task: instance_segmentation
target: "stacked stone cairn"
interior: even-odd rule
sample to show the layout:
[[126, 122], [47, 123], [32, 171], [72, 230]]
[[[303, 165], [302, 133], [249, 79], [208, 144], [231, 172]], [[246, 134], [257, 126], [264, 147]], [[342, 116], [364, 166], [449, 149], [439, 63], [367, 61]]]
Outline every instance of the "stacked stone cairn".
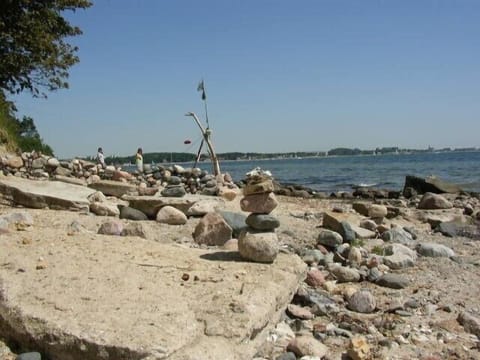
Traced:
[[273, 180], [270, 172], [257, 168], [246, 174], [246, 184], [243, 190], [244, 197], [240, 200], [241, 209], [250, 213], [246, 220], [248, 227], [240, 233], [238, 241], [238, 248], [241, 256], [246, 259], [256, 262], [265, 263], [272, 263], [278, 254], [279, 250], [278, 239], [275, 230], [280, 224], [278, 219], [271, 215], [271, 212], [278, 206], [278, 202], [275, 198]]

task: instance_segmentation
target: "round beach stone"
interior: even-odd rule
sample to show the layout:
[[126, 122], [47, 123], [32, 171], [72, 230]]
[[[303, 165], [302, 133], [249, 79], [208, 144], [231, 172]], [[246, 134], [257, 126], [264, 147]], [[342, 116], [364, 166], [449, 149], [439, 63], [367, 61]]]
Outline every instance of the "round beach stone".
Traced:
[[387, 216], [388, 211], [386, 206], [377, 204], [372, 204], [368, 209], [368, 216], [371, 218], [382, 218]]
[[278, 206], [278, 202], [275, 197], [274, 193], [265, 193], [261, 194], [257, 194], [249, 195], [245, 196], [241, 199], [240, 204], [242, 211], [255, 213], [266, 214], [270, 213]]
[[328, 351], [328, 347], [312, 336], [308, 335], [303, 335], [297, 337], [290, 342], [287, 349], [295, 353], [296, 355], [301, 357], [310, 355], [311, 356], [315, 356], [321, 359], [322, 358], [327, 355]]
[[323, 274], [319, 269], [313, 268], [307, 272], [307, 276], [305, 280], [306, 283], [311, 286], [315, 288], [320, 288], [325, 282], [325, 278]]
[[243, 188], [243, 194], [245, 195], [249, 195], [256, 194], [274, 192], [274, 188], [273, 181], [269, 179], [264, 181], [256, 183], [248, 184]]
[[272, 263], [278, 254], [279, 250], [278, 239], [276, 234], [272, 232], [255, 232], [251, 230], [244, 230], [240, 235], [238, 241], [238, 246], [240, 254], [243, 258], [256, 262], [267, 263]]
[[182, 185], [176, 185], [170, 186], [169, 184], [163, 191], [162, 189], [161, 195], [165, 197], [182, 197], [187, 193]]
[[317, 244], [320, 244], [326, 246], [335, 248], [343, 243], [343, 239], [341, 235], [340, 234], [336, 232], [331, 230], [324, 229], [322, 230], [321, 230], [317, 238]]
[[158, 212], [156, 216], [156, 221], [160, 223], [171, 225], [182, 225], [187, 222], [187, 218], [185, 214], [181, 211], [172, 206], [163, 206]]
[[356, 282], [360, 281], [360, 275], [358, 271], [356, 269], [335, 265], [336, 266], [332, 266], [329, 270], [335, 277], [339, 283], [348, 282]]
[[377, 279], [375, 283], [380, 286], [395, 289], [400, 289], [404, 288], [408, 286], [410, 282], [406, 277], [398, 274], [389, 273], [385, 273], [381, 277]]
[[350, 310], [361, 313], [370, 313], [374, 311], [376, 307], [376, 302], [375, 298], [371, 292], [367, 290], [363, 289], [356, 292], [348, 298], [348, 303], [347, 305]]
[[120, 210], [120, 219], [127, 219], [136, 221], [147, 220], [148, 220], [148, 218], [146, 214], [141, 211], [137, 209], [126, 206], [122, 206]]
[[417, 207], [419, 209], [433, 210], [438, 209], [451, 209], [453, 206], [453, 204], [447, 200], [441, 195], [427, 192], [423, 196], [420, 201], [420, 202]]
[[259, 214], [251, 213], [246, 219], [246, 223], [251, 227], [257, 230], [269, 231], [279, 227], [280, 223], [278, 219], [271, 215], [265, 214]]

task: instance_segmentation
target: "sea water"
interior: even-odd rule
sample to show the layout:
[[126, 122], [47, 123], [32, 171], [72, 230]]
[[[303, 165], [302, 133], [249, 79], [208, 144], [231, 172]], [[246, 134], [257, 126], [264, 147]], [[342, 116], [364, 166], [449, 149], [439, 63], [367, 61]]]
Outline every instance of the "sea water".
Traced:
[[[322, 157], [304, 158], [237, 161], [220, 161], [221, 173], [228, 172], [237, 181], [244, 179], [247, 172], [257, 167], [270, 171], [275, 179], [282, 183], [297, 183], [321, 191], [350, 191], [357, 186], [368, 186], [393, 190], [402, 190], [406, 175], [412, 175], [423, 177], [433, 175], [443, 180], [460, 185], [464, 190], [480, 192], [480, 152], [471, 152], [451, 151], [453, 152], [399, 154], [383, 155]], [[200, 167], [211, 172], [211, 163], [200, 163]]]

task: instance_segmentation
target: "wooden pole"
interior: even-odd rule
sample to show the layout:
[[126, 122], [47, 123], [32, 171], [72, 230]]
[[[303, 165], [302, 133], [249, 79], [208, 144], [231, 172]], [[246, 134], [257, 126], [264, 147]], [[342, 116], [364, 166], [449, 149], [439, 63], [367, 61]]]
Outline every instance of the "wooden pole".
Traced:
[[219, 163], [212, 143], [210, 138], [211, 132], [209, 128], [205, 129], [200, 122], [196, 114], [192, 112], [188, 113], [184, 115], [193, 117], [195, 122], [196, 122], [202, 133], [204, 139], [209, 151], [212, 163], [214, 176], [218, 176], [222, 174], [221, 173]]

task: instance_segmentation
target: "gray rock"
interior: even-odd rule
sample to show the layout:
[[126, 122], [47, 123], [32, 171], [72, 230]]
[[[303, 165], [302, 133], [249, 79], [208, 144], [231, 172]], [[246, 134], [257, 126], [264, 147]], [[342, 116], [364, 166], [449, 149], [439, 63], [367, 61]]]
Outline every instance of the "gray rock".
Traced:
[[374, 268], [369, 269], [367, 276], [367, 280], [371, 282], [376, 282], [382, 275], [382, 274], [377, 267], [372, 267]]
[[464, 327], [465, 331], [466, 331], [475, 335], [480, 338], [480, 319], [467, 312], [463, 312], [458, 315], [457, 321]]
[[232, 229], [233, 233], [232, 232], [233, 237], [237, 238], [244, 229], [248, 228], [248, 224], [247, 226], [246, 221], [247, 216], [246, 216], [242, 213], [231, 212], [227, 211], [220, 211], [218, 212]]
[[355, 241], [356, 237], [356, 236], [355, 232], [350, 224], [346, 221], [341, 221], [340, 224], [340, 234], [343, 238], [343, 241], [350, 244]]
[[182, 185], [175, 185], [173, 186], [167, 186], [163, 191], [162, 189], [161, 195], [165, 197], [182, 197], [187, 193]]
[[206, 187], [202, 189], [201, 193], [202, 195], [211, 196], [215, 196], [217, 195], [219, 190], [218, 187], [214, 186], [215, 187]]
[[360, 222], [360, 227], [371, 231], [374, 232], [376, 231], [377, 225], [373, 220], [369, 219], [365, 219]]
[[96, 191], [83, 186], [73, 185], [61, 182], [53, 181], [35, 181], [18, 178], [12, 178], [4, 177], [0, 179], [0, 192], [5, 198], [10, 199], [16, 204], [31, 208], [47, 208], [61, 210], [84, 210], [88, 211], [90, 202], [87, 197]]
[[427, 192], [423, 196], [420, 201], [420, 202], [417, 207], [419, 209], [433, 210], [438, 209], [451, 209], [453, 206], [453, 204], [447, 200], [441, 195], [436, 194]]
[[269, 231], [279, 227], [280, 223], [278, 219], [272, 215], [264, 214], [256, 214], [252, 213], [245, 220], [248, 225], [253, 228], [257, 230]]
[[131, 207], [126, 206], [122, 206], [120, 209], [120, 213], [119, 217], [122, 219], [127, 219], [136, 221], [147, 220], [148, 220], [148, 218], [146, 214], [145, 214], [141, 211]]
[[410, 245], [414, 242], [411, 234], [399, 227], [395, 227], [391, 229], [386, 231], [382, 234], [382, 238], [384, 241], [403, 244], [406, 245]]
[[182, 182], [180, 177], [176, 176], [171, 176], [169, 179], [168, 183], [171, 185], [180, 185]]
[[443, 235], [449, 237], [457, 237], [461, 236], [466, 237], [473, 239], [480, 239], [480, 227], [478, 226], [466, 224], [459, 223], [454, 221], [448, 222], [443, 222], [438, 225], [434, 230], [435, 232], [439, 232]]
[[201, 219], [195, 228], [193, 235], [195, 243], [200, 244], [204, 244], [213, 246], [215, 245], [220, 246], [224, 245], [226, 241], [231, 240], [233, 231], [232, 229], [220, 214], [216, 213], [208, 213]]
[[454, 251], [450, 248], [441, 244], [431, 243], [422, 243], [417, 246], [416, 249], [419, 254], [426, 257], [450, 257], [455, 256], [455, 255]]
[[256, 262], [267, 263], [272, 263], [278, 255], [279, 248], [277, 235], [273, 232], [257, 232], [253, 230], [247, 229], [240, 234], [238, 241], [238, 248], [241, 256], [246, 259]]
[[16, 359], [17, 360], [41, 360], [41, 354], [37, 352], [29, 352], [27, 353], [23, 353], [17, 356]]
[[396, 270], [414, 266], [415, 262], [413, 258], [405, 254], [394, 254], [389, 256], [385, 256], [383, 259], [384, 264], [386, 265], [391, 269]]
[[363, 313], [370, 313], [374, 311], [376, 307], [376, 299], [370, 291], [361, 289], [348, 298], [347, 303], [348, 308], [353, 311]]
[[408, 286], [410, 282], [407, 278], [401, 275], [397, 274], [390, 273], [386, 273], [381, 276], [376, 282], [377, 285], [384, 287], [395, 289], [400, 289], [404, 288]]
[[330, 247], [334, 248], [342, 244], [343, 240], [342, 236], [338, 233], [334, 231], [325, 229], [322, 229], [319, 234], [317, 238], [317, 244], [319, 244]]
[[336, 266], [332, 266], [329, 270], [335, 277], [339, 283], [346, 282], [356, 282], [360, 281], [360, 275], [358, 271], [356, 269], [335, 265]]
[[302, 257], [302, 260], [306, 263], [311, 265], [314, 264], [318, 264], [322, 262], [324, 260], [325, 256], [320, 250], [314, 249], [306, 249]]

